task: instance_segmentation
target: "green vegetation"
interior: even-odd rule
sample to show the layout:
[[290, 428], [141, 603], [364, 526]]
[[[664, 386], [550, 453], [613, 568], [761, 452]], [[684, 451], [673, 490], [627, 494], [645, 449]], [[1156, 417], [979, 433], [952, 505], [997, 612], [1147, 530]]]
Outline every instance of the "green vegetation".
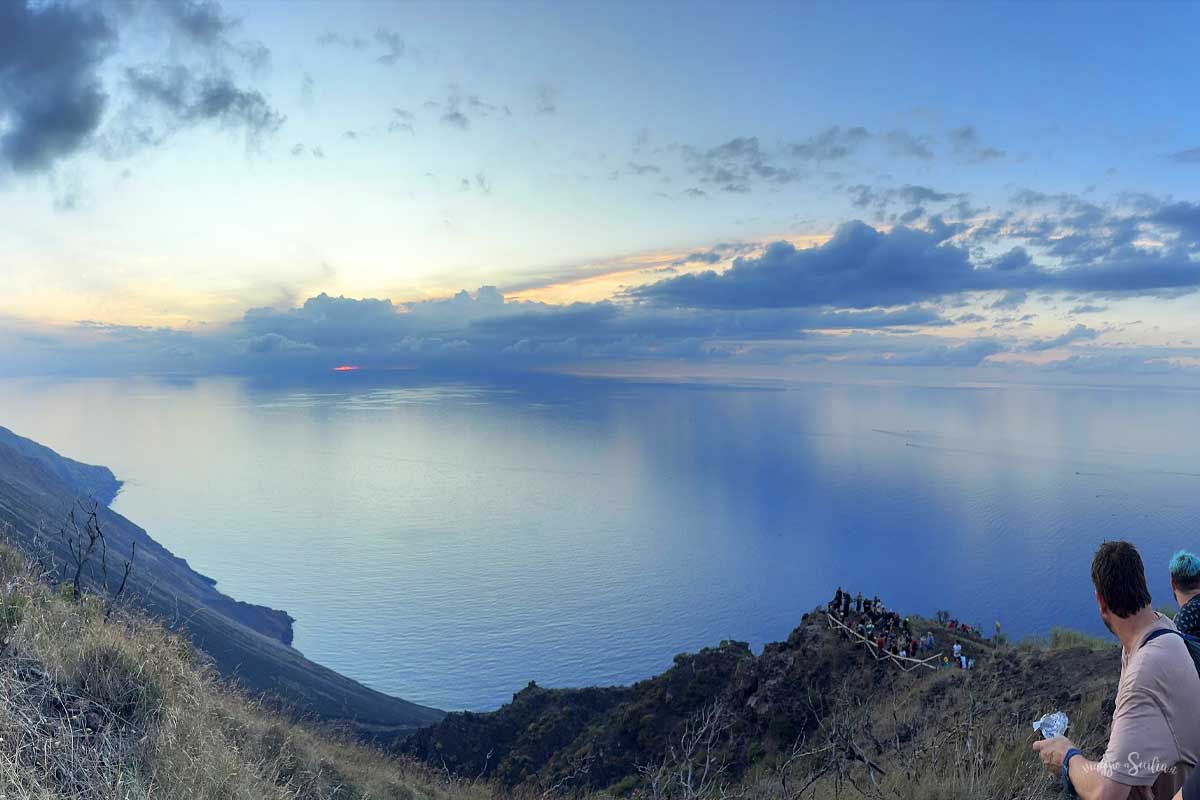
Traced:
[[202, 798], [259, 798], [445, 800], [490, 796], [486, 787], [448, 780], [413, 762], [396, 759], [330, 731], [297, 724], [245, 697], [222, 681], [190, 643], [137, 613], [120, 608], [107, 615], [101, 599], [88, 594], [75, 603], [30, 573], [18, 551], [0, 545], [0, 765], [0, 797], [15, 799]]
[[1056, 627], [1051, 630], [1048, 646], [1050, 650], [1063, 650], [1071, 648], [1081, 647], [1095, 651], [1111, 650], [1117, 647], [1116, 639], [1109, 637], [1097, 637], [1064, 627]]
[[[1105, 709], [1117, 677], [1111, 642], [1060, 627], [1042, 642], [1011, 647], [975, 636], [962, 639], [980, 663], [975, 670], [902, 671], [872, 659], [810, 614], [792, 636], [757, 656], [739, 641], [679, 656], [668, 672], [631, 687], [555, 691], [530, 685], [501, 713], [454, 715], [416, 738], [424, 761], [371, 748], [333, 729], [296, 721], [224, 684], [204, 655], [185, 639], [138, 612], [87, 593], [76, 599], [34, 575], [18, 551], [0, 547], [0, 797], [45, 800], [302, 798], [306, 800], [485, 800], [562, 797], [652, 800], [801, 800], [843, 797], [932, 800], [970, 796], [1025, 800], [1054, 796], [1053, 780], [1029, 752], [1032, 718], [1059, 707], [1068, 688], [1072, 736], [1089, 752], [1099, 752], [1107, 726]], [[934, 626], [942, 649], [956, 637]], [[914, 618], [921, 629], [936, 623]]]

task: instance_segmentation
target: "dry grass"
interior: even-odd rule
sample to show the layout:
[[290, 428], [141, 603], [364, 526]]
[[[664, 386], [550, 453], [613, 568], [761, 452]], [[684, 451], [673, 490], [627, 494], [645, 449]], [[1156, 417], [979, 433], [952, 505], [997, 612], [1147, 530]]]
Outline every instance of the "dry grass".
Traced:
[[394, 758], [316, 727], [298, 725], [245, 698], [220, 681], [187, 642], [137, 614], [119, 610], [108, 617], [95, 597], [72, 601], [29, 573], [19, 553], [0, 545], [0, 796], [9, 800], [106, 800], [118, 798], [219, 798], [257, 800], [264, 798], [395, 798], [399, 800], [485, 800], [493, 795], [489, 787], [445, 779], [421, 766]]
[[1115, 638], [1097, 637], [1064, 627], [1056, 627], [1051, 630], [1049, 641], [1049, 650], [1062, 650], [1077, 647], [1081, 647], [1091, 650], [1101, 651], [1114, 649], [1118, 646]]
[[[500, 800], [502, 790], [484, 783], [456, 780], [414, 762], [397, 759], [315, 725], [297, 724], [226, 686], [186, 641], [139, 614], [119, 609], [109, 616], [98, 598], [72, 599], [31, 574], [19, 554], [0, 544], [0, 798], [7, 800], [158, 800], [300, 798], [307, 800], [395, 799], [400, 800]], [[866, 797], [875, 800], [939, 800], [959, 797], [1022, 800], [1053, 796], [1052, 780], [1031, 754], [1029, 721], [977, 682], [975, 673], [942, 672], [899, 676], [868, 705], [852, 695], [825, 698], [822, 730], [797, 744], [795, 753], [757, 764], [747, 775], [725, 781], [723, 768], [715, 781], [667, 781], [655, 800], [795, 800]], [[1072, 713], [1072, 734], [1084, 748], [1098, 749], [1105, 733], [1104, 690], [1082, 695]], [[1057, 629], [1037, 648], [1112, 647], [1108, 641]], [[636, 798], [652, 798], [649, 788], [634, 782], [624, 787]], [[543, 800], [551, 794], [525, 790], [514, 797]], [[602, 792], [590, 800], [614, 797]]]

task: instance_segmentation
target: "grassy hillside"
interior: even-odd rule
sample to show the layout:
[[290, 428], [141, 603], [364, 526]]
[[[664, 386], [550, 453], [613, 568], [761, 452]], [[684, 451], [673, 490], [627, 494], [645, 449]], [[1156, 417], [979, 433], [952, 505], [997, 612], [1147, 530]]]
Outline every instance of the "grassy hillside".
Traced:
[[1105, 740], [1119, 671], [1118, 648], [1112, 643], [1058, 629], [1045, 640], [1015, 646], [954, 633], [930, 620], [917, 620], [916, 630], [936, 632], [938, 650], [948, 653], [957, 637], [976, 661], [975, 670], [946, 669], [905, 672], [874, 659], [858, 644], [829, 629], [823, 613], [813, 613], [783, 642], [767, 645], [759, 656], [737, 641], [677, 657], [671, 670], [627, 688], [575, 690], [527, 687], [495, 713], [453, 715], [403, 742], [401, 751], [466, 775], [483, 775], [514, 791], [647, 796], [653, 800], [737, 797], [788, 798], [1032, 798], [1059, 795], [1029, 748], [1035, 737], [1030, 722], [1045, 712], [1062, 709], [1071, 717], [1071, 735], [1094, 757]]
[[95, 552], [83, 577], [86, 586], [104, 595], [120, 581], [122, 564], [133, 561], [126, 598], [174, 629], [182, 630], [211, 657], [221, 674], [238, 680], [250, 690], [278, 697], [294, 708], [326, 719], [352, 722], [363, 735], [392, 739], [441, 718], [441, 712], [380, 693], [307, 659], [291, 647], [291, 618], [284, 612], [234, 600], [218, 591], [211, 580], [197, 573], [132, 522], [103, 505], [105, 486], [110, 494], [116, 486], [109, 470], [80, 464], [0, 428], [0, 532], [49, 572], [61, 575], [72, 570], [74, 535], [63, 535], [68, 513], [75, 511], [77, 525], [85, 528], [89, 496], [96, 496], [96, 523], [103, 527], [108, 562], [112, 568], [107, 576], [100, 567], [101, 551]]
[[105, 603], [93, 595], [72, 600], [69, 589], [53, 588], [30, 571], [20, 552], [0, 545], [0, 797], [15, 800], [142, 798], [313, 798], [397, 798], [401, 800], [469, 800], [488, 796], [486, 787], [448, 781], [431, 770], [386, 755], [316, 725], [302, 726], [250, 701], [222, 681], [205, 658], [188, 641], [136, 612], [118, 609], [106, 614]]
[[[770, 645], [758, 656], [736, 641], [677, 657], [671, 670], [630, 687], [570, 690], [528, 686], [496, 713], [451, 715], [405, 742], [402, 754], [387, 754], [315, 721], [302, 723], [251, 700], [220, 678], [208, 657], [149, 617], [88, 594], [76, 599], [69, 584], [51, 585], [14, 548], [0, 548], [0, 798], [98, 800], [144, 798], [398, 798], [402, 800], [486, 800], [564, 797], [660, 800], [791, 800], [864, 797], [879, 800], [1057, 797], [1058, 792], [1030, 753], [1031, 719], [1050, 709], [1068, 711], [1073, 737], [1093, 755], [1104, 742], [1118, 668], [1115, 646], [1060, 631], [1045, 640], [1012, 647], [975, 638], [965, 641], [977, 669], [900, 672], [827, 628], [818, 614], [808, 615], [787, 641]], [[939, 628], [939, 648], [952, 644], [949, 633]]]

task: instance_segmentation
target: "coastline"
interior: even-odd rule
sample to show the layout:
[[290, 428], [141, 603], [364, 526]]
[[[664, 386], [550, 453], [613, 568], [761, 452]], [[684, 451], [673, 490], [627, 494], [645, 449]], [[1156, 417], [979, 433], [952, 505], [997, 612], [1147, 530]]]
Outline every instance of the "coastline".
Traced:
[[443, 712], [379, 692], [308, 659], [291, 646], [294, 619], [286, 611], [239, 601], [217, 590], [215, 579], [193, 571], [185, 560], [170, 552], [141, 528], [100, 501], [115, 496], [123, 484], [108, 468], [74, 461], [5, 428], [0, 428], [0, 523], [5, 523], [9, 540], [33, 560], [47, 565], [54, 571], [71, 561], [68, 540], [52, 533], [82, 496], [97, 501], [97, 520], [104, 528], [106, 559], [115, 564], [132, 563], [125, 600], [159, 618], [167, 628], [184, 632], [212, 661], [222, 675], [239, 683], [252, 694], [272, 698], [302, 716], [314, 716], [326, 722], [345, 723], [364, 737], [391, 740], [442, 718]]

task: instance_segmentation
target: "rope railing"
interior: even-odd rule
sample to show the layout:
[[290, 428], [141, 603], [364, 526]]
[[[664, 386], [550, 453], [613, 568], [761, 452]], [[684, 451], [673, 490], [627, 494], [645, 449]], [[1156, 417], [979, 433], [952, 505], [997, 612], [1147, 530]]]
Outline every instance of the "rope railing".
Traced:
[[864, 644], [873, 657], [878, 661], [890, 660], [903, 671], [908, 672], [922, 666], [937, 671], [937, 665], [928, 662], [935, 661], [943, 656], [941, 651], [924, 659], [919, 659], [907, 656], [903, 656], [883, 651], [872, 641], [835, 618], [831, 614], [825, 613], [831, 629], [840, 629], [848, 634], [854, 639]]

